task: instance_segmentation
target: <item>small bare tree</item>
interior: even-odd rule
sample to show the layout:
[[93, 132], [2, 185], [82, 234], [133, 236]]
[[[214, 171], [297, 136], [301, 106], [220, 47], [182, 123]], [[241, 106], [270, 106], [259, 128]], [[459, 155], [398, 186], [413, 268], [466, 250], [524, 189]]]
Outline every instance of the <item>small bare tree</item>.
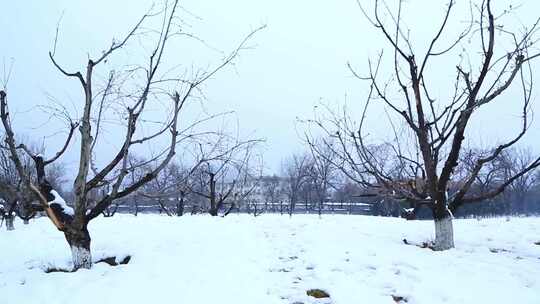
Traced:
[[331, 139], [326, 141], [318, 140], [314, 140], [308, 136], [306, 136], [306, 140], [310, 149], [312, 161], [312, 168], [310, 171], [310, 177], [313, 184], [314, 191], [317, 201], [317, 208], [319, 216], [322, 214], [324, 203], [329, 196], [329, 191], [335, 187], [334, 183], [336, 180], [338, 167], [343, 165], [336, 166], [337, 161], [337, 157], [331, 145]]
[[[523, 214], [527, 214], [527, 201], [532, 192], [533, 187], [536, 185], [538, 177], [538, 168], [535, 168], [530, 174], [522, 175], [517, 178], [509, 185], [507, 190], [503, 194], [502, 198], [506, 207], [505, 213], [509, 214], [512, 213]], [[494, 164], [499, 169], [498, 180], [495, 184], [496, 185], [503, 183], [525, 169], [532, 161], [533, 163], [535, 157], [530, 149], [508, 149], [498, 157]]]
[[[37, 212], [43, 209], [32, 203], [38, 199], [32, 192], [24, 191], [26, 190], [20, 178], [16, 168], [10, 157], [9, 150], [0, 144], [0, 197], [5, 213], [4, 215], [7, 229], [14, 230], [13, 221], [16, 215], [20, 217], [26, 225], [30, 219], [35, 216]], [[51, 182], [59, 188], [63, 182], [62, 164], [58, 163], [48, 168], [48, 174], [52, 177]], [[35, 179], [35, 168], [32, 159], [23, 154], [22, 161], [24, 172]]]
[[282, 166], [283, 175], [286, 180], [286, 187], [285, 191], [288, 199], [289, 205], [288, 209], [290, 217], [293, 214], [297, 203], [298, 203], [301, 193], [303, 187], [308, 180], [311, 167], [311, 161], [309, 155], [305, 154], [301, 154], [297, 155], [293, 155], [284, 162]]
[[191, 192], [202, 197], [208, 201], [208, 213], [212, 216], [217, 216], [221, 212], [223, 216], [228, 215], [233, 209], [237, 207], [238, 202], [242, 202], [252, 191], [255, 187], [254, 183], [246, 189], [246, 186], [256, 174], [258, 166], [253, 162], [256, 160], [255, 149], [260, 140], [238, 141], [236, 138], [232, 144], [223, 143], [221, 146], [212, 148], [212, 150], [218, 149], [217, 156], [210, 158], [206, 158], [198, 173], [199, 182], [197, 187], [192, 188]]
[[[145, 172], [145, 168], [144, 167], [147, 162], [144, 158], [139, 157], [131, 153], [128, 157], [129, 166], [134, 169], [130, 171], [130, 172], [126, 179], [125, 184], [132, 184], [144, 176]], [[142, 195], [141, 194], [142, 190], [144, 190], [143, 186], [142, 188], [136, 191], [125, 197], [127, 201], [124, 205], [126, 205], [133, 210], [135, 216], [138, 216]]]
[[10, 231], [15, 229], [14, 225], [15, 211], [16, 205], [22, 198], [19, 185], [20, 185], [18, 175], [9, 157], [9, 152], [0, 146], [0, 205], [2, 209], [1, 215], [2, 219], [6, 224], [6, 229]]
[[[172, 216], [173, 214], [171, 203], [172, 199], [172, 195], [167, 192], [175, 183], [174, 177], [178, 170], [177, 164], [171, 161], [153, 180], [145, 185], [141, 190], [141, 196], [149, 199], [157, 203], [160, 213], [164, 213], [169, 216]], [[148, 166], [152, 166], [150, 163]]]
[[274, 175], [270, 176], [265, 176], [261, 178], [262, 198], [264, 201], [264, 210], [268, 212], [268, 204], [270, 204], [272, 212], [276, 212], [279, 202], [283, 200], [284, 190], [282, 186], [283, 185], [281, 177]]

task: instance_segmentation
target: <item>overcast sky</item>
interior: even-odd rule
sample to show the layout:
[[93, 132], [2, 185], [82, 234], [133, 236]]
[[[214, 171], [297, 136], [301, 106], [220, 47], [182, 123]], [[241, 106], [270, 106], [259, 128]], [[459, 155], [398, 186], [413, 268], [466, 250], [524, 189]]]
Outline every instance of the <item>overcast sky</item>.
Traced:
[[[269, 25], [249, 43], [255, 48], [243, 52], [234, 67], [220, 73], [204, 86], [206, 98], [205, 106], [213, 111], [235, 110], [244, 135], [265, 138], [265, 158], [269, 172], [277, 172], [282, 158], [302, 149], [298, 134], [304, 126], [297, 124], [297, 118], [310, 118], [314, 106], [321, 102], [338, 105], [346, 101], [354, 108], [362, 103], [367, 92], [366, 85], [353, 78], [347, 67], [347, 61], [362, 71], [366, 70], [368, 57], [372, 57], [383, 48], [388, 48], [377, 31], [366, 22], [354, 0], [283, 0], [265, 1], [259, 0], [199, 1], [181, 1], [184, 8], [180, 15], [189, 25], [190, 32], [195, 33], [206, 42], [206, 52], [179, 47], [174, 53], [175, 60], [181, 59], [186, 66], [211, 66], [253, 29], [264, 24]], [[34, 106], [47, 103], [50, 97], [69, 107], [81, 103], [81, 91], [73, 82], [61, 76], [48, 59], [48, 51], [52, 48], [57, 24], [61, 17], [58, 51], [58, 59], [70, 70], [82, 69], [89, 54], [94, 57], [109, 45], [112, 38], [121, 38], [149, 7], [153, 1], [105, 0], [88, 1], [58, 0], [42, 1], [38, 0], [18, 1], [1, 0], [0, 35], [1, 41], [0, 58], [9, 66], [13, 61], [13, 69], [8, 86], [16, 127], [19, 131], [33, 138], [47, 136], [49, 145], [58, 145], [62, 136], [49, 136], [59, 131], [47, 122], [47, 116], [33, 110]], [[511, 103], [516, 96], [514, 91], [502, 97], [502, 102], [487, 109], [487, 114], [482, 114], [471, 132], [473, 138], [484, 144], [506, 139], [516, 124], [519, 108]], [[407, 0], [405, 11], [413, 40], [424, 48], [435, 31], [447, 1], [433, 1]], [[435, 62], [431, 72], [441, 73], [432, 78], [443, 83], [434, 84], [437, 94], [445, 97], [451, 84], [443, 81], [454, 77], [458, 57], [451, 57], [442, 62]], [[506, 20], [517, 28], [522, 23], [531, 25], [540, 10], [539, 1], [527, 0], [518, 11]], [[451, 38], [466, 18], [467, 10], [460, 6], [446, 35]], [[534, 122], [524, 144], [538, 148], [540, 135], [540, 124]], [[385, 133], [389, 128], [380, 112], [371, 119], [371, 129]], [[70, 167], [76, 163], [76, 149], [71, 149], [64, 159]], [[495, 9], [501, 13], [511, 2], [495, 1]], [[535, 90], [535, 103], [532, 110], [538, 114], [540, 108], [536, 99], [539, 91]], [[113, 145], [104, 149], [114, 150]]]

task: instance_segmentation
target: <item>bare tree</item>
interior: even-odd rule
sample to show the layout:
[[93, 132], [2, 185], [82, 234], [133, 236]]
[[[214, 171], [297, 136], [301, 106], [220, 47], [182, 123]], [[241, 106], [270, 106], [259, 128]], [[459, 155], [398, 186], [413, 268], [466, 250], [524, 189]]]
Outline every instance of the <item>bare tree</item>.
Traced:
[[[37, 212], [43, 209], [33, 203], [38, 199], [32, 192], [24, 191], [26, 190], [20, 179], [15, 166], [10, 157], [9, 150], [0, 145], [0, 197], [5, 212], [4, 216], [8, 230], [14, 230], [13, 221], [16, 215], [22, 219], [26, 225], [30, 219], [35, 216]], [[57, 163], [48, 168], [48, 173], [51, 178], [51, 182], [59, 190], [64, 181], [63, 164]], [[25, 154], [21, 159], [25, 173], [35, 180], [35, 168], [32, 159]], [[37, 146], [33, 145], [34, 149], [42, 151]]]
[[311, 161], [309, 155], [305, 154], [301, 154], [297, 155], [295, 154], [285, 161], [282, 166], [283, 175], [286, 180], [286, 189], [285, 191], [288, 199], [289, 205], [288, 209], [289, 213], [289, 216], [292, 216], [301, 194], [302, 188], [308, 180], [309, 175], [311, 167]]
[[[17, 144], [8, 109], [7, 95], [4, 90], [0, 91], [1, 118], [6, 135], [6, 143], [24, 186], [36, 195], [53, 224], [63, 233], [71, 249], [74, 270], [92, 267], [88, 223], [101, 214], [116, 200], [121, 199], [133, 193], [152, 180], [163, 170], [175, 155], [177, 145], [193, 137], [192, 131], [197, 122], [187, 127], [181, 126], [178, 121], [184, 107], [201, 89], [201, 85], [233, 61], [251, 37], [263, 27], [258, 28], [245, 37], [239, 45], [214, 68], [195, 72], [189, 78], [171, 75], [172, 71], [165, 63], [169, 42], [174, 38], [193, 36], [188, 33], [184, 33], [176, 21], [179, 17], [177, 13], [178, 1], [170, 1], [157, 12], [153, 9], [146, 13], [121, 40], [114, 39], [110, 46], [97, 56], [89, 58], [84, 71], [71, 72], [60, 64], [56, 54], [56, 41], [53, 49], [49, 54], [50, 59], [61, 74], [76, 81], [82, 89], [82, 117], [70, 121], [68, 135], [64, 145], [53, 157], [47, 159]], [[61, 157], [69, 145], [76, 129], [80, 132], [79, 165], [73, 187], [73, 209], [68, 206], [47, 180], [44, 168]], [[142, 37], [152, 45], [142, 64], [135, 64], [120, 70], [110, 70], [107, 78], [100, 87], [96, 71], [106, 67], [105, 63], [112, 61], [117, 53], [129, 46], [134, 37]], [[96, 155], [99, 151], [99, 139], [102, 134], [106, 113], [120, 113], [121, 120], [116, 120], [115, 129], [124, 129], [124, 136], [117, 153], [100, 169], [96, 164]], [[147, 161], [158, 164], [134, 182], [126, 185], [126, 178], [135, 169], [130, 165], [129, 157], [135, 147], [158, 142], [165, 140], [169, 143]], [[142, 133], [146, 113], [157, 108], [162, 109], [161, 124]], [[37, 186], [25, 172], [21, 159], [21, 149], [34, 160], [37, 171]], [[87, 199], [91, 190], [110, 184], [110, 191], [94, 205]], [[160, 18], [161, 27], [154, 31], [146, 28], [146, 22], [154, 18]], [[113, 111], [106, 107], [115, 107]]]
[[[529, 174], [519, 176], [509, 185], [507, 190], [503, 194], [503, 200], [507, 207], [506, 213], [511, 213], [526, 214], [528, 197], [531, 193], [538, 180], [538, 167], [534, 171]], [[533, 152], [529, 149], [508, 149], [503, 154], [502, 152], [495, 164], [500, 167], [499, 181], [496, 185], [503, 183], [525, 169], [534, 159]]]
[[5, 149], [0, 147], [0, 205], [2, 209], [1, 220], [6, 222], [6, 229], [10, 231], [15, 229], [14, 225], [15, 211], [16, 205], [22, 198], [19, 185], [19, 179], [15, 169], [9, 157], [9, 152]]
[[166, 215], [171, 216], [176, 215], [181, 217], [184, 213], [185, 205], [187, 197], [192, 194], [192, 189], [194, 186], [196, 173], [205, 160], [199, 159], [193, 163], [192, 168], [188, 168], [176, 162], [172, 162], [150, 183], [146, 184], [140, 192], [140, 196], [157, 202], [161, 214], [163, 211]]
[[350, 214], [353, 212], [353, 206], [355, 201], [364, 193], [366, 189], [359, 184], [355, 182], [344, 176], [342, 176], [338, 179], [340, 180], [337, 184], [333, 193], [333, 199], [335, 204], [339, 204], [334, 208], [339, 208], [342, 212], [346, 212]]
[[219, 152], [218, 155], [211, 158], [205, 158], [205, 163], [201, 166], [198, 174], [199, 180], [199, 187], [191, 189], [191, 192], [208, 200], [208, 213], [213, 216], [217, 216], [221, 211], [224, 216], [229, 214], [234, 208], [238, 207], [238, 203], [244, 201], [251, 193], [255, 187], [254, 183], [249, 187], [245, 186], [256, 176], [259, 166], [255, 162], [258, 158], [254, 155], [256, 146], [261, 140], [256, 140], [240, 141], [236, 140], [231, 144], [224, 143], [222, 147], [217, 147]]
[[[435, 224], [435, 238], [433, 249], [444, 250], [454, 247], [452, 214], [463, 205], [483, 201], [497, 196], [515, 181], [540, 165], [540, 158], [534, 158], [519, 170], [506, 177], [498, 186], [485, 192], [477, 193], [471, 192], [471, 187], [482, 170], [506, 150], [523, 138], [529, 124], [529, 108], [533, 83], [531, 61], [540, 55], [532, 53], [539, 21], [517, 33], [502, 24], [507, 11], [497, 13], [492, 10], [492, 0], [482, 1], [469, 7], [470, 19], [452, 42], [444, 41], [445, 33], [455, 13], [456, 1], [448, 1], [439, 25], [433, 29], [435, 34], [426, 47], [426, 51], [421, 57], [413, 44], [412, 34], [402, 21], [404, 1], [399, 0], [394, 11], [384, 2], [375, 0], [372, 15], [357, 1], [367, 19], [382, 35], [392, 50], [389, 55], [393, 70], [389, 78], [385, 76], [385, 53], [381, 52], [375, 61], [369, 61], [369, 72], [364, 77], [349, 65], [354, 77], [368, 82], [370, 90], [363, 110], [356, 124], [346, 111], [340, 115], [330, 110], [330, 118], [316, 118], [312, 122], [339, 143], [339, 149], [333, 148], [346, 165], [343, 171], [360, 183], [378, 191], [382, 195], [431, 208]], [[521, 126], [513, 137], [474, 159], [474, 165], [463, 176], [456, 176], [455, 171], [459, 163], [467, 130], [476, 113], [487, 105], [504, 98], [503, 94], [514, 85], [522, 95], [521, 101], [512, 103], [521, 110]], [[365, 131], [366, 119], [375, 100], [384, 105], [388, 115], [388, 129], [394, 131], [394, 138], [381, 144], [372, 143]], [[439, 88], [452, 88], [448, 96], [435, 96], [433, 86], [439, 79], [434, 75], [440, 72], [440, 68], [433, 68], [436, 60], [451, 60], [456, 55], [469, 59], [456, 62], [454, 83], [441, 83]], [[381, 160], [380, 149], [389, 150], [394, 157]], [[459, 47], [468, 41], [475, 44], [477, 51], [471, 51], [469, 46]]]
[[261, 192], [262, 190], [261, 196], [264, 201], [264, 210], [268, 212], [268, 204], [270, 204], [272, 212], [276, 212], [279, 202], [283, 200], [284, 191], [283, 187], [282, 178], [278, 176], [274, 175], [272, 176], [265, 176], [261, 178]]
[[262, 176], [261, 172], [262, 168], [260, 164], [255, 166], [251, 163], [246, 167], [250, 169], [244, 171], [239, 179], [236, 183], [236, 189], [233, 195], [235, 208], [239, 210], [244, 206], [247, 208], [248, 212], [253, 214], [255, 217], [267, 211], [267, 205], [263, 208], [260, 207], [261, 197]]
[[194, 181], [193, 176], [193, 172], [196, 170], [188, 170], [184, 165], [178, 165], [172, 175], [172, 178], [174, 181], [172, 188], [174, 191], [172, 197], [175, 202], [175, 212], [176, 216], [183, 216], [185, 211], [186, 202], [193, 194], [191, 191], [192, 185]]
[[329, 196], [329, 191], [334, 187], [334, 183], [336, 180], [338, 167], [334, 164], [336, 164], [337, 157], [334, 151], [331, 147], [332, 144], [330, 139], [326, 141], [310, 139], [307, 135], [306, 140], [310, 149], [312, 160], [312, 168], [310, 171], [310, 176], [314, 187], [314, 191], [317, 201], [317, 206], [318, 214], [321, 216], [324, 203]]
[[[126, 184], [132, 184], [144, 176], [145, 172], [144, 168], [144, 164], [146, 164], [146, 160], [131, 153], [128, 157], [129, 166], [133, 168], [130, 172], [126, 179]], [[125, 205], [130, 206], [133, 210], [135, 216], [138, 216], [139, 210], [139, 205], [141, 201], [141, 195], [140, 193], [142, 189], [135, 191], [124, 198], [129, 201]]]
[[160, 174], [159, 182], [144, 188], [141, 194], [142, 196], [153, 200], [157, 200], [160, 207], [160, 213], [163, 211], [170, 216], [174, 215], [179, 216], [183, 216], [185, 211], [186, 201], [193, 195], [192, 190], [196, 181], [195, 177], [199, 167], [202, 163], [199, 161], [190, 169], [176, 163]]
[[[141, 190], [141, 195], [144, 197], [156, 202], [159, 208], [161, 214], [163, 211], [167, 216], [172, 216], [173, 214], [171, 203], [172, 199], [172, 195], [167, 192], [176, 182], [174, 177], [178, 170], [178, 166], [175, 162], [170, 162], [155, 178], [144, 186]], [[148, 166], [153, 167], [150, 163]]]

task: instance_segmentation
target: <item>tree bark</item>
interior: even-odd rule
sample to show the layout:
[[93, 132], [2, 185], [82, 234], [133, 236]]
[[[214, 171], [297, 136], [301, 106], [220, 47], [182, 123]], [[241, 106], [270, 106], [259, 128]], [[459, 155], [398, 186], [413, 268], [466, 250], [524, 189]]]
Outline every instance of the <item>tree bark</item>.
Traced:
[[296, 203], [296, 198], [293, 196], [291, 196], [289, 204], [289, 208], [288, 212], [290, 217], [292, 217], [292, 215], [293, 215]]
[[436, 209], [442, 209], [440, 210], [434, 210], [433, 215], [434, 215], [435, 229], [435, 240], [433, 249], [437, 251], [441, 251], [450, 249], [454, 247], [453, 225], [452, 220], [452, 215], [448, 209], [444, 206]]
[[209, 214], [212, 216], [217, 216], [218, 214], [218, 209], [214, 207], [211, 207], [209, 210]]
[[182, 195], [179, 200], [177, 206], [177, 216], [183, 216], [184, 212], [185, 204], [184, 200], [184, 196]]
[[88, 269], [92, 268], [92, 260], [90, 248], [91, 239], [88, 231], [86, 227], [81, 228], [83, 229], [78, 229], [74, 227], [70, 227], [64, 231], [65, 237], [70, 247], [72, 254], [73, 270], [77, 270], [81, 268]]
[[209, 181], [209, 188], [210, 192], [209, 195], [210, 205], [209, 214], [212, 216], [216, 216], [218, 215], [219, 203], [216, 202], [216, 189], [215, 174], [213, 173], [209, 173], [210, 176]]
[[16, 218], [12, 215], [8, 215], [5, 217], [6, 227], [7, 231], [11, 231], [15, 230], [14, 223], [14, 218]]

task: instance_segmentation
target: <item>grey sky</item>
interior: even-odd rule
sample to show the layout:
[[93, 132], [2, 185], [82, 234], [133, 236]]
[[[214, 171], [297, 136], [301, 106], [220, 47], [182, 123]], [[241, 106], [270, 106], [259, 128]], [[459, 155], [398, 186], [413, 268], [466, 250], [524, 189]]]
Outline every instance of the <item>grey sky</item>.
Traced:
[[[181, 13], [196, 34], [214, 48], [225, 52], [231, 49], [251, 30], [263, 24], [269, 26], [250, 43], [256, 48], [242, 53], [234, 68], [221, 73], [205, 86], [207, 100], [205, 106], [213, 112], [235, 109], [243, 133], [267, 139], [265, 158], [269, 171], [277, 171], [282, 158], [301, 149], [297, 131], [296, 118], [310, 117], [316, 104], [321, 101], [335, 105], [346, 101], [354, 109], [365, 100], [366, 85], [352, 78], [345, 64], [350, 61], [360, 71], [365, 71], [368, 56], [374, 56], [379, 49], [386, 47], [377, 31], [368, 25], [354, 0], [325, 1], [321, 0], [271, 1], [238, 0], [222, 1], [201, 1], [189, 0], [182, 4], [188, 12]], [[0, 56], [8, 64], [14, 59], [13, 70], [8, 88], [18, 130], [34, 138], [52, 134], [58, 130], [52, 124], [38, 130], [32, 128], [44, 124], [46, 116], [29, 110], [37, 104], [47, 103], [47, 94], [66, 105], [76, 104], [81, 96], [76, 83], [61, 76], [48, 60], [47, 53], [52, 47], [57, 23], [62, 14], [58, 59], [70, 70], [82, 69], [88, 54], [97, 54], [109, 45], [113, 37], [121, 38], [150, 5], [152, 1], [105, 0], [89, 1], [56, 0], [52, 1], [12, 1], [2, 0], [0, 26], [2, 46]], [[511, 127], [517, 123], [518, 106], [509, 107], [508, 101], [515, 97], [514, 91], [483, 113], [470, 134], [481, 143], [490, 144], [511, 135]], [[407, 24], [411, 27], [414, 40], [424, 46], [439, 23], [446, 1], [410, 1], [406, 2]], [[179, 47], [176, 51], [186, 65], [209, 66], [223, 55], [210, 47], [201, 52]], [[518, 11], [524, 24], [531, 24], [540, 8], [538, 1], [527, 0]], [[436, 62], [433, 67], [442, 74], [433, 79], [444, 80], [453, 77], [457, 62]], [[523, 143], [537, 148], [540, 135], [540, 125], [535, 121]], [[377, 113], [371, 119], [371, 129], [384, 133], [387, 129], [383, 113]], [[76, 158], [73, 150], [64, 158], [68, 165], [74, 165]], [[445, 96], [447, 83], [435, 86], [438, 95]], [[57, 145], [63, 136], [54, 136], [47, 139]], [[504, 4], [494, 3], [501, 12], [510, 2]], [[455, 17], [454, 27], [467, 16]], [[540, 105], [536, 101], [532, 111], [539, 113]], [[509, 21], [518, 26], [516, 18], [510, 17]], [[449, 35], [456, 32], [457, 28], [450, 28]]]

